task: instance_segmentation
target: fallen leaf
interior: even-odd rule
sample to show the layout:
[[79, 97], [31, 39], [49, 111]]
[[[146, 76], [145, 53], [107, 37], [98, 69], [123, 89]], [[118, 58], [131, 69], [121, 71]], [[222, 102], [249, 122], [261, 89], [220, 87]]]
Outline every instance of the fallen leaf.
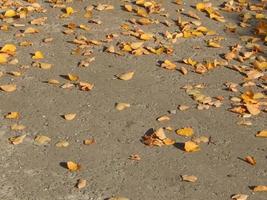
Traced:
[[106, 199], [108, 200], [131, 200], [129, 198], [123, 197], [113, 197], [111, 198]]
[[5, 44], [1, 49], [0, 51], [4, 53], [12, 54], [16, 52], [16, 46], [12, 44]]
[[192, 128], [187, 127], [185, 128], [184, 128], [176, 130], [176, 134], [183, 136], [189, 137], [193, 135], [194, 133]]
[[86, 186], [87, 182], [85, 179], [79, 179], [76, 185], [77, 188], [80, 189], [84, 188]]
[[176, 64], [175, 64], [168, 60], [165, 60], [161, 65], [161, 67], [167, 69], [172, 70], [176, 69]]
[[40, 59], [44, 58], [44, 56], [42, 52], [40, 51], [36, 51], [32, 57], [32, 59]]
[[131, 72], [124, 73], [117, 76], [120, 80], [124, 80], [127, 81], [132, 79], [135, 72], [131, 71]]
[[141, 159], [141, 157], [137, 154], [133, 154], [129, 156], [130, 161], [131, 160], [140, 161]]
[[69, 171], [73, 172], [77, 171], [82, 167], [80, 165], [74, 162], [70, 161], [69, 161], [65, 164], [67, 164], [67, 169], [68, 167]]
[[5, 118], [8, 119], [18, 119], [20, 115], [19, 116], [19, 112], [9, 112], [6, 116], [5, 114]]
[[193, 182], [192, 183], [196, 182], [198, 178], [196, 176], [192, 175], [183, 175], [181, 176], [183, 181], [189, 182]]
[[67, 15], [72, 15], [74, 13], [74, 9], [71, 7], [66, 7], [65, 11]]
[[253, 189], [254, 192], [267, 192], [267, 186], [265, 185], [258, 185], [260, 186], [255, 186]]
[[115, 106], [116, 109], [120, 111], [125, 110], [125, 109], [130, 107], [130, 104], [126, 103], [116, 103]]
[[3, 91], [8, 92], [14, 92], [16, 89], [16, 85], [14, 84], [8, 84], [6, 85], [0, 85], [0, 89]]
[[244, 194], [236, 194], [231, 197], [233, 200], [247, 200], [249, 196]]
[[184, 150], [187, 152], [195, 152], [200, 150], [200, 149], [199, 145], [192, 141], [188, 141], [184, 143]]
[[68, 74], [67, 77], [70, 81], [76, 81], [80, 78], [76, 75], [72, 74]]
[[17, 145], [22, 143], [26, 136], [26, 134], [22, 135], [9, 138], [9, 140], [12, 144]]
[[96, 143], [95, 139], [86, 139], [83, 141], [84, 145], [88, 145], [95, 144]]
[[76, 116], [76, 114], [74, 113], [68, 113], [70, 114], [65, 114], [64, 117], [65, 120], [69, 121], [73, 120]]
[[256, 161], [254, 157], [250, 156], [246, 156], [248, 157], [245, 157], [245, 161], [250, 164], [252, 165], [256, 165]]
[[256, 137], [261, 137], [265, 138], [266, 137], [267, 139], [267, 130], [261, 130], [263, 131], [259, 131], [256, 135]]
[[158, 116], [157, 121], [161, 122], [164, 121], [169, 121], [170, 119], [171, 118], [165, 115], [163, 116], [159, 117]]
[[64, 147], [68, 147], [69, 146], [69, 142], [68, 142], [64, 140], [60, 141], [58, 141], [55, 145], [55, 146], [60, 148]]
[[10, 129], [14, 131], [20, 131], [25, 129], [27, 127], [21, 124], [14, 124], [12, 125], [11, 125]]
[[48, 144], [51, 140], [52, 139], [48, 137], [43, 135], [40, 135], [36, 136], [34, 140], [37, 144], [44, 145]]
[[11, 9], [10, 9], [8, 10], [4, 13], [4, 16], [6, 16], [4, 17], [11, 18], [17, 15], [16, 11]]

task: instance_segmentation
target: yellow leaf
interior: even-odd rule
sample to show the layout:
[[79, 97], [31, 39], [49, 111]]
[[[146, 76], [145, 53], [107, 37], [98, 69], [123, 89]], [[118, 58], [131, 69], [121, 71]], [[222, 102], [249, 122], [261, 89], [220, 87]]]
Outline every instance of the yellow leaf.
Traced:
[[196, 9], [200, 11], [205, 10], [207, 8], [207, 4], [205, 3], [197, 3], [196, 5]]
[[65, 10], [66, 14], [68, 15], [72, 15], [74, 13], [74, 9], [71, 7], [67, 7]]
[[44, 56], [42, 52], [40, 51], [36, 51], [32, 57], [32, 59], [40, 59], [44, 58]]
[[20, 131], [25, 129], [27, 127], [21, 124], [13, 124], [12, 126], [11, 124], [11, 128], [10, 126], [11, 130], [16, 131]]
[[120, 80], [124, 80], [127, 81], [132, 79], [135, 72], [133, 71], [129, 71], [131, 72], [124, 73], [117, 76]]
[[39, 67], [42, 69], [48, 70], [49, 69], [52, 67], [52, 64], [48, 63], [45, 63], [41, 62], [40, 64], [39, 62]]
[[61, 141], [57, 142], [55, 146], [60, 148], [64, 147], [68, 147], [69, 146], [69, 142], [62, 140], [64, 141]]
[[199, 145], [192, 141], [189, 141], [185, 142], [184, 146], [184, 150], [187, 152], [195, 152], [200, 150], [200, 149]]
[[3, 91], [8, 92], [12, 92], [16, 90], [16, 85], [14, 84], [8, 84], [6, 85], [0, 85], [0, 89]]
[[172, 70], [176, 69], [176, 64], [175, 64], [168, 60], [166, 60], [161, 64], [161, 68], [162, 67], [166, 69]]
[[28, 34], [32, 34], [37, 33], [40, 31], [37, 29], [32, 27], [28, 27], [24, 32], [24, 33]]
[[130, 107], [130, 104], [128, 103], [116, 103], [115, 106], [116, 109], [120, 111], [125, 110], [125, 109]]
[[6, 11], [4, 15], [4, 16], [8, 18], [12, 18], [12, 17], [16, 16], [16, 11], [11, 9], [10, 9]]
[[134, 48], [134, 50], [139, 48], [143, 46], [143, 42], [133, 42], [135, 43], [131, 43], [130, 46], [133, 50]]
[[265, 138], [266, 137], [267, 139], [267, 130], [263, 130], [259, 132], [256, 134], [256, 137], [264, 137]]
[[67, 162], [67, 169], [68, 167], [69, 171], [74, 172], [79, 170], [81, 166], [78, 164], [74, 162], [70, 161]]
[[35, 137], [34, 141], [39, 144], [48, 144], [51, 140], [52, 139], [48, 137], [43, 135], [39, 135]]
[[164, 144], [168, 146], [168, 145], [172, 145], [175, 144], [175, 141], [169, 138], [166, 138], [162, 140]]
[[217, 48], [221, 48], [221, 45], [218, 43], [211, 41], [209, 41], [208, 44], [209, 47]]
[[184, 128], [177, 130], [176, 131], [177, 134], [180, 135], [184, 136], [189, 137], [193, 135], [193, 129], [191, 128], [185, 127], [187, 128]]
[[9, 55], [5, 53], [0, 53], [0, 64], [7, 63]]
[[146, 33], [144, 33], [140, 35], [140, 39], [143, 40], [147, 41], [153, 39], [154, 35], [152, 34]]
[[12, 144], [17, 145], [22, 143], [26, 136], [26, 134], [19, 136], [17, 136], [9, 138], [9, 140]]
[[65, 114], [64, 117], [64, 119], [69, 121], [73, 120], [76, 116], [76, 114], [74, 113], [68, 113], [70, 114]]
[[70, 81], [76, 81], [80, 78], [76, 75], [72, 74], [68, 74], [67, 76]]
[[1, 48], [1, 52], [8, 53], [12, 53], [16, 52], [16, 46], [12, 44], [6, 44]]
[[13, 76], [18, 77], [22, 75], [22, 73], [17, 71], [10, 71], [12, 72], [8, 72], [8, 74], [13, 75]]
[[8, 113], [5, 117], [7, 119], [18, 119], [20, 115], [19, 116], [19, 112], [12, 112]]

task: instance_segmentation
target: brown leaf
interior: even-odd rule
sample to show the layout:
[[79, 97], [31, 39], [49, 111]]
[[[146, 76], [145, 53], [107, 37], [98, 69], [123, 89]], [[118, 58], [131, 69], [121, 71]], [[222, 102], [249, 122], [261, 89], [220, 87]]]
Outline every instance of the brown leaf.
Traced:
[[267, 138], [267, 130], [261, 130], [263, 131], [259, 131], [256, 135], [256, 137], [260, 137]]
[[96, 144], [94, 143], [96, 143], [95, 139], [86, 139], [82, 142], [86, 145]]
[[253, 189], [254, 192], [267, 192], [267, 186], [265, 185], [258, 185], [260, 186], [255, 186]]
[[69, 142], [68, 142], [64, 140], [60, 141], [58, 141], [55, 145], [55, 146], [60, 148], [64, 147], [68, 147], [69, 146]]
[[248, 157], [245, 157], [245, 161], [250, 164], [252, 165], [256, 165], [256, 159], [255, 161], [254, 157], [250, 156], [246, 156]]
[[128, 159], [137, 161], [141, 160], [141, 158], [138, 154], [133, 154], [128, 157], [130, 158]]

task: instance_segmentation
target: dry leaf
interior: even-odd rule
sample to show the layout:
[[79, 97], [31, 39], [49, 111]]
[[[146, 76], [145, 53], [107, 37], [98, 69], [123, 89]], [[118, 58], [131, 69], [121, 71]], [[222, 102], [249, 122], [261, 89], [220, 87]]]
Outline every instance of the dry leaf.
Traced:
[[76, 114], [74, 113], [68, 113], [70, 114], [65, 114], [64, 117], [64, 119], [69, 121], [73, 120], [76, 116]]
[[168, 60], [166, 60], [161, 64], [161, 68], [162, 67], [166, 69], [172, 70], [176, 69], [176, 64], [175, 64]]
[[126, 103], [116, 103], [115, 106], [116, 109], [120, 111], [125, 110], [125, 109], [130, 107], [130, 104]]
[[76, 186], [78, 189], [81, 189], [85, 187], [87, 183], [88, 182], [84, 179], [79, 179]]
[[254, 192], [267, 192], [267, 186], [265, 185], [258, 185], [260, 186], [255, 186], [253, 189]]
[[74, 162], [70, 161], [69, 161], [65, 164], [67, 164], [67, 169], [68, 167], [69, 171], [73, 172], [77, 171], [82, 167], [80, 165]]
[[22, 143], [26, 136], [26, 134], [19, 136], [17, 136], [9, 138], [9, 140], [12, 144], [17, 145]]
[[123, 197], [113, 197], [111, 198], [106, 199], [108, 200], [131, 200], [129, 198]]
[[6, 116], [5, 114], [5, 118], [8, 119], [18, 119], [20, 115], [19, 116], [19, 112], [9, 112]]
[[40, 59], [44, 58], [44, 56], [42, 52], [40, 51], [36, 51], [32, 57], [32, 59]]
[[256, 165], [256, 159], [255, 161], [254, 157], [250, 156], [246, 156], [248, 157], [245, 157], [245, 161], [250, 164], [252, 165]]
[[165, 115], [160, 117], [159, 118], [158, 116], [157, 121], [162, 122], [162, 121], [166, 121], [170, 120], [170, 117], [169, 117]]
[[192, 128], [187, 127], [185, 128], [181, 128], [183, 129], [176, 130], [176, 134], [183, 136], [189, 137], [193, 135], [194, 133]]
[[141, 157], [137, 154], [133, 154], [129, 156], [130, 161], [131, 160], [140, 161], [141, 159]]
[[190, 175], [183, 175], [181, 176], [183, 181], [195, 183], [193, 182], [196, 182], [198, 178], [196, 176]]
[[60, 148], [64, 147], [68, 147], [69, 146], [69, 142], [68, 142], [64, 140], [60, 141], [55, 144], [55, 146]]
[[16, 11], [11, 9], [10, 9], [8, 10], [4, 13], [5, 18], [6, 17], [7, 18], [11, 18], [17, 15]]
[[263, 130], [259, 132], [256, 134], [256, 137], [260, 137], [267, 138], [267, 130]]
[[132, 72], [129, 72], [118, 75], [117, 76], [120, 80], [124, 80], [127, 81], [132, 79], [135, 72], [134, 71], [130, 71]]
[[68, 74], [67, 77], [70, 81], [76, 81], [80, 78], [76, 75], [72, 74]]
[[93, 89], [94, 85], [94, 84], [89, 83], [85, 82], [80, 82], [78, 83], [80, 90], [85, 91], [91, 91]]
[[16, 89], [16, 85], [14, 84], [8, 84], [6, 85], [0, 85], [0, 89], [3, 91], [8, 92], [14, 92]]
[[195, 152], [200, 150], [200, 149], [199, 145], [192, 141], [188, 141], [184, 143], [184, 150], [187, 152]]
[[44, 145], [48, 144], [51, 140], [52, 139], [48, 137], [43, 135], [40, 135], [36, 136], [34, 140], [37, 144]]
[[16, 52], [16, 46], [12, 44], [5, 44], [1, 49], [0, 51], [4, 53], [12, 54]]
[[234, 200], [247, 200], [249, 196], [244, 194], [235, 194], [237, 195], [233, 195], [231, 198]]
[[27, 127], [21, 124], [14, 124], [12, 125], [11, 125], [10, 129], [14, 131], [20, 131], [25, 129]]
[[184, 111], [189, 109], [190, 107], [186, 105], [179, 105], [178, 108], [180, 111]]
[[96, 143], [95, 139], [86, 139], [82, 142], [86, 145], [96, 144], [94, 143]]

